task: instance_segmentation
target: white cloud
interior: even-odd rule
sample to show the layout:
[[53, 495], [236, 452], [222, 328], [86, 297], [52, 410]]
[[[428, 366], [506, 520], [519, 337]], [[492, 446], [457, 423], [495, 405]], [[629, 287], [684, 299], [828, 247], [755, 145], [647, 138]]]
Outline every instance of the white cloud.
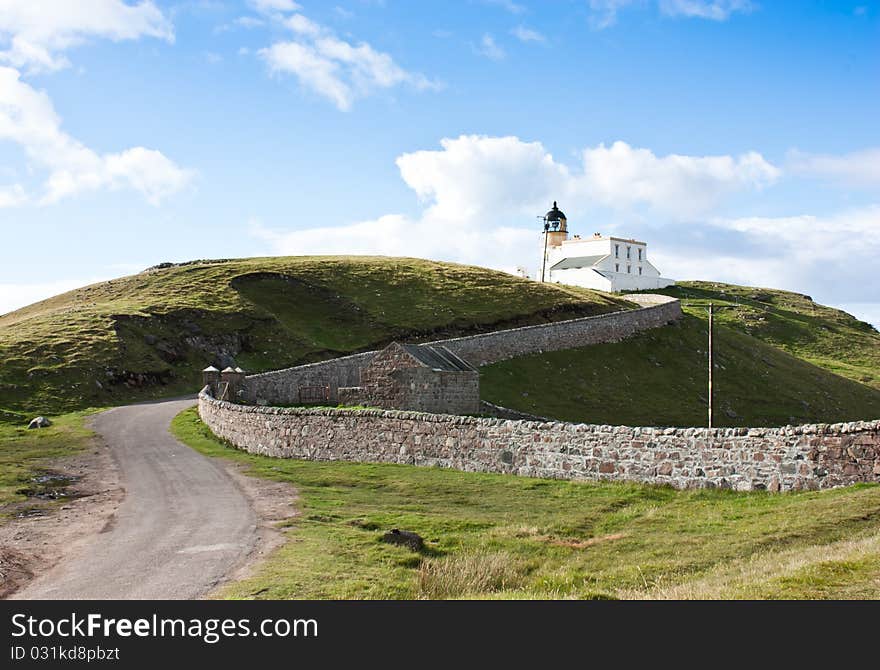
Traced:
[[660, 11], [667, 15], [700, 18], [717, 21], [726, 21], [733, 13], [749, 13], [755, 9], [754, 3], [749, 0], [660, 0]]
[[4, 0], [0, 5], [0, 44], [6, 44], [7, 48], [0, 51], [0, 60], [18, 68], [27, 68], [32, 71], [60, 69], [70, 64], [62, 52], [95, 37], [117, 41], [137, 39], [144, 36], [173, 41], [174, 35], [171, 24], [153, 2], [147, 0], [130, 5], [120, 0], [39, 0]]
[[482, 37], [480, 43], [474, 48], [475, 52], [494, 61], [501, 61], [506, 57], [506, 53], [495, 41], [491, 34], [486, 33]]
[[780, 170], [765, 160], [759, 153], [751, 152], [735, 157], [727, 155], [715, 156], [692, 156], [672, 154], [659, 158], [651, 150], [634, 148], [624, 142], [617, 141], [610, 148], [604, 145], [583, 151], [584, 171], [584, 188], [606, 206], [617, 207], [646, 204], [660, 211], [680, 217], [693, 216], [709, 209], [726, 194], [739, 189], [759, 189], [774, 182], [781, 174]]
[[[749, 13], [755, 9], [756, 5], [749, 0], [657, 0], [659, 10], [663, 15], [673, 17], [699, 18], [716, 21], [726, 21], [735, 13]], [[616, 23], [619, 11], [628, 7], [641, 5], [645, 4], [643, 0], [590, 0], [589, 5], [591, 10], [590, 23], [591, 27], [597, 30], [608, 28]]]
[[752, 217], [729, 219], [711, 219], [706, 227], [692, 225], [691, 229], [700, 236], [676, 235], [677, 247], [666, 245], [660, 252], [652, 252], [653, 258], [676, 278], [711, 279], [749, 285], [781, 288], [808, 294], [828, 302], [872, 302], [876, 300], [876, 284], [872, 279], [875, 260], [880, 254], [880, 205], [873, 205], [826, 216], [801, 215], [786, 217]]
[[301, 9], [300, 5], [292, 0], [248, 0], [248, 4], [256, 11], [260, 13], [267, 14], [278, 12], [286, 12], [297, 11]]
[[544, 43], [546, 40], [545, 36], [539, 32], [520, 25], [511, 30], [511, 34], [521, 41], [524, 42], [535, 42]]
[[0, 208], [9, 207], [14, 207], [23, 204], [27, 201], [27, 197], [23, 187], [19, 184], [14, 184], [14, 185], [0, 188]]
[[589, 4], [591, 12], [589, 20], [592, 29], [601, 30], [616, 24], [618, 12], [622, 9], [632, 4], [634, 0], [589, 0]]
[[355, 45], [338, 38], [328, 29], [300, 14], [294, 14], [279, 20], [281, 24], [296, 35], [295, 40], [278, 42], [257, 52], [274, 74], [294, 74], [302, 86], [330, 100], [342, 111], [349, 110], [355, 99], [366, 96], [378, 89], [387, 89], [402, 85], [408, 85], [418, 90], [435, 89], [440, 86], [420, 74], [409, 72], [398, 65], [389, 54], [378, 51], [365, 42]]
[[237, 18], [232, 22], [236, 25], [246, 29], [251, 29], [260, 27], [266, 24], [263, 20], [254, 17], [248, 16], [242, 16]]
[[317, 36], [325, 32], [320, 25], [301, 14], [294, 14], [283, 21], [284, 25], [295, 33], [313, 37]]
[[[101, 188], [116, 188], [127, 186], [141, 192], [152, 204], [158, 204], [163, 198], [184, 187], [192, 177], [192, 173], [179, 167], [160, 152], [142, 147], [134, 147], [118, 153], [98, 154], [62, 131], [61, 122], [47, 94], [36, 90], [20, 79], [20, 73], [13, 68], [0, 66], [0, 141], [11, 141], [21, 146], [31, 163], [49, 171], [40, 200], [48, 204], [81, 192]], [[22, 204], [27, 198], [20, 187], [14, 187], [15, 204]]]
[[880, 187], [880, 148], [871, 148], [864, 150], [842, 155], [811, 154], [794, 151], [789, 154], [787, 169], [791, 173], [832, 179], [847, 185], [856, 186]]
[[[643, 206], [670, 214], [692, 215], [696, 203], [707, 207], [723, 195], [738, 190], [750, 190], [765, 182], [765, 172], [775, 170], [757, 154], [747, 154], [745, 158], [672, 156], [656, 157], [652, 152], [617, 142], [609, 150], [603, 146], [583, 151], [583, 164], [574, 170], [558, 162], [537, 142], [525, 142], [516, 137], [465, 136], [442, 140], [440, 150], [425, 150], [401, 155], [396, 162], [405, 183], [416, 193], [425, 208], [416, 219], [394, 214], [333, 229], [329, 235], [326, 228], [281, 232], [258, 226], [255, 234], [269, 242], [277, 253], [348, 253], [408, 255], [475, 263], [510, 270], [521, 264], [532, 265], [540, 235], [535, 219], [557, 198], [569, 215], [582, 214], [599, 203], [615, 210]], [[689, 190], [711, 192], [696, 198], [686, 197]]]
[[295, 42], [280, 42], [259, 51], [260, 56], [264, 58], [273, 73], [291, 73], [296, 75], [301, 85], [333, 101], [337, 108], [344, 111], [350, 109], [354, 98], [354, 91], [344, 80], [338, 64], [329, 59], [321, 57], [313, 47]]
[[526, 7], [512, 0], [483, 0], [488, 4], [498, 6], [512, 14], [521, 14], [526, 11]]

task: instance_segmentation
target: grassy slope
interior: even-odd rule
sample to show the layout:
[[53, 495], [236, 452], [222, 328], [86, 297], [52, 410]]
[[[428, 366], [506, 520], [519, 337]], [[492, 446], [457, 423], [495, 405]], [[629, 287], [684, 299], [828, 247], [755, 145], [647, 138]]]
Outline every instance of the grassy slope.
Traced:
[[[252, 577], [226, 587], [221, 595], [232, 598], [367, 598], [478, 597], [515, 598], [647, 597], [880, 598], [880, 487], [863, 485], [830, 491], [779, 495], [717, 491], [683, 491], [639, 485], [565, 482], [407, 466], [295, 461], [253, 456], [222, 445], [199, 421], [193, 409], [176, 417], [172, 429], [179, 438], [205, 454], [246, 462], [254, 475], [293, 483], [299, 489], [302, 515], [288, 532], [290, 539]], [[382, 532], [395, 527], [416, 531], [428, 540], [429, 550], [422, 555], [378, 542]]]
[[[689, 313], [679, 324], [646, 332], [622, 342], [517, 358], [481, 369], [481, 393], [485, 399], [506, 407], [563, 420], [630, 425], [704, 425], [707, 413], [706, 369], [707, 327], [705, 320]], [[715, 336], [716, 370], [715, 380], [716, 426], [775, 425], [880, 418], [880, 390], [843, 378], [752, 337], [720, 325]]]
[[46, 413], [195, 391], [201, 369], [211, 362], [227, 365], [231, 360], [253, 373], [370, 348], [397, 338], [437, 337], [592, 314], [632, 307], [630, 302], [590, 291], [540, 284], [482, 268], [410, 259], [355, 257], [279, 257], [193, 263], [148, 272], [84, 287], [0, 317], [0, 408]]
[[705, 318], [704, 308], [711, 302], [720, 307], [716, 317], [716, 322], [783, 349], [793, 355], [845, 377], [880, 389], [880, 333], [869, 324], [858, 320], [845, 312], [815, 303], [807, 296], [786, 291], [704, 282], [681, 282], [678, 286], [651, 292], [668, 294], [680, 298], [686, 311]]

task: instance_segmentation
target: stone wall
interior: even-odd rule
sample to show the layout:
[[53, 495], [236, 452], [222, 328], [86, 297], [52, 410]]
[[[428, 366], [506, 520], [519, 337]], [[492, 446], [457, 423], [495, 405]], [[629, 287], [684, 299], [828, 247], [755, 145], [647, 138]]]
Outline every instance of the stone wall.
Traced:
[[245, 379], [243, 401], [252, 404], [296, 404], [298, 400], [298, 388], [305, 386], [330, 386], [330, 402], [335, 405], [338, 401], [338, 387], [357, 387], [360, 383], [360, 369], [376, 352], [370, 351], [316, 363], [249, 376]]
[[370, 406], [391, 409], [403, 409], [422, 412], [453, 414], [477, 414], [480, 408], [479, 373], [475, 370], [437, 370], [426, 367], [398, 344], [393, 344], [374, 355], [361, 371], [362, 403]]
[[[626, 295], [627, 299], [639, 304], [642, 308], [601, 315], [431, 342], [448, 347], [453, 352], [475, 366], [480, 366], [523, 355], [574, 348], [591, 344], [619, 341], [644, 330], [662, 326], [681, 318], [680, 301], [667, 296], [648, 294]], [[246, 380], [243, 401], [253, 404], [270, 405], [284, 405], [298, 403], [297, 393], [300, 386], [330, 386], [330, 403], [338, 402], [337, 388], [360, 386], [360, 369], [377, 352], [371, 351], [317, 363], [248, 376]]]
[[720, 487], [741, 490], [765, 489], [772, 491], [828, 488], [858, 482], [880, 482], [880, 421], [792, 426], [777, 428], [644, 428], [478, 418], [386, 410], [275, 408], [238, 405], [213, 399], [204, 389], [199, 398], [199, 415], [215, 434], [247, 452], [285, 458], [399, 463], [562, 479], [595, 479], [646, 482], [684, 488]]
[[680, 318], [682, 313], [679, 300], [667, 296], [639, 294], [625, 297], [644, 306], [635, 309], [583, 318], [506, 330], [433, 342], [428, 344], [441, 344], [476, 367], [529, 354], [570, 349], [595, 344], [619, 341], [645, 330], [666, 325]]

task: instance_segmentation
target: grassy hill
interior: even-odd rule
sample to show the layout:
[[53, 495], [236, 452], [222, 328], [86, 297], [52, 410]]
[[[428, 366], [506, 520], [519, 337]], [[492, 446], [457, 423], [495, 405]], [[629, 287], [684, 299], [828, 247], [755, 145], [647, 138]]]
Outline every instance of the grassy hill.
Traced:
[[[277, 257], [168, 264], [134, 275], [78, 289], [0, 317], [0, 421], [19, 421], [30, 412], [51, 413], [194, 392], [204, 365], [238, 365], [253, 373], [377, 347], [394, 339], [431, 339], [633, 308], [625, 299], [582, 289], [533, 282], [482, 268], [412, 259], [357, 257]], [[880, 417], [880, 333], [845, 313], [819, 305], [799, 294], [718, 284], [688, 283], [662, 291], [681, 298], [690, 317], [680, 325], [650, 332], [623, 343], [522, 358], [483, 369], [484, 398], [499, 404], [555, 418], [606, 423], [703, 424], [705, 416], [705, 306], [710, 300], [726, 308], [718, 314], [717, 420], [720, 425], [767, 424]]]
[[[557, 419], [592, 423], [638, 425], [705, 425], [707, 418], [707, 325], [705, 319], [688, 313], [680, 323], [646, 332], [622, 342], [522, 357], [481, 368], [481, 393], [484, 398], [499, 405]], [[753, 337], [721, 325], [716, 329], [715, 424], [720, 426], [779, 425], [812, 422], [832, 422], [880, 417], [880, 390], [843, 378]]]
[[720, 426], [773, 425], [808, 422], [831, 422], [880, 417], [880, 332], [845, 312], [815, 303], [808, 296], [784, 291], [704, 282], [681, 282], [677, 286], [655, 291], [680, 298], [687, 317], [677, 325], [644, 333], [626, 342], [521, 358], [482, 369], [483, 398], [515, 409], [566, 420], [637, 425], [704, 425], [707, 415], [707, 307], [710, 302], [716, 306], [715, 424]]
[[705, 318], [705, 309], [710, 301], [718, 307], [716, 322], [784, 350], [800, 358], [840, 375], [880, 389], [880, 333], [872, 325], [858, 320], [848, 313], [816, 303], [808, 296], [786, 291], [704, 282], [681, 282], [676, 286], [651, 293], [662, 293], [680, 298], [686, 312]]
[[200, 370], [209, 364], [238, 365], [253, 373], [372, 348], [398, 338], [434, 338], [577, 317], [635, 307], [623, 299], [582, 289], [540, 284], [488, 269], [402, 258], [336, 257], [277, 257], [170, 264], [122, 278], [77, 289], [0, 317], [0, 420], [21, 419], [15, 412], [50, 413], [196, 391]]

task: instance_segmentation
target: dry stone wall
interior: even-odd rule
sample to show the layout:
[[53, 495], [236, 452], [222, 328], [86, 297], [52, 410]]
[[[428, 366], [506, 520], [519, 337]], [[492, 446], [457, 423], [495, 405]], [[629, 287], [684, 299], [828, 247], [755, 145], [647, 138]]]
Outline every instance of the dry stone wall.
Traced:
[[777, 428], [647, 428], [463, 417], [388, 410], [367, 410], [276, 408], [239, 405], [216, 400], [204, 390], [199, 397], [199, 415], [215, 434], [239, 448], [252, 453], [284, 458], [398, 463], [564, 479], [636, 481], [670, 485], [679, 488], [730, 488], [742, 491], [764, 489], [772, 491], [828, 488], [858, 482], [880, 482], [880, 421], [792, 426]]
[[[619, 341], [645, 330], [662, 326], [677, 320], [682, 314], [679, 300], [668, 296], [647, 294], [628, 295], [627, 299], [640, 305], [638, 309], [552, 323], [498, 331], [477, 335], [437, 341], [429, 344], [443, 345], [473, 365], [480, 366], [527, 354], [569, 349], [592, 344]], [[328, 386], [330, 390], [330, 401], [334, 404], [338, 402], [338, 387], [358, 387], [360, 368], [377, 352], [371, 351], [326, 361], [246, 377], [243, 400], [251, 404], [270, 405], [285, 405], [298, 403], [297, 390], [304, 386]]]
[[625, 296], [630, 300], [643, 306], [638, 309], [623, 311], [583, 318], [506, 330], [434, 342], [429, 344], [441, 344], [475, 366], [481, 366], [524, 355], [570, 349], [595, 344], [620, 341], [642, 331], [666, 325], [680, 318], [682, 314], [679, 300], [667, 296], [638, 294]]

